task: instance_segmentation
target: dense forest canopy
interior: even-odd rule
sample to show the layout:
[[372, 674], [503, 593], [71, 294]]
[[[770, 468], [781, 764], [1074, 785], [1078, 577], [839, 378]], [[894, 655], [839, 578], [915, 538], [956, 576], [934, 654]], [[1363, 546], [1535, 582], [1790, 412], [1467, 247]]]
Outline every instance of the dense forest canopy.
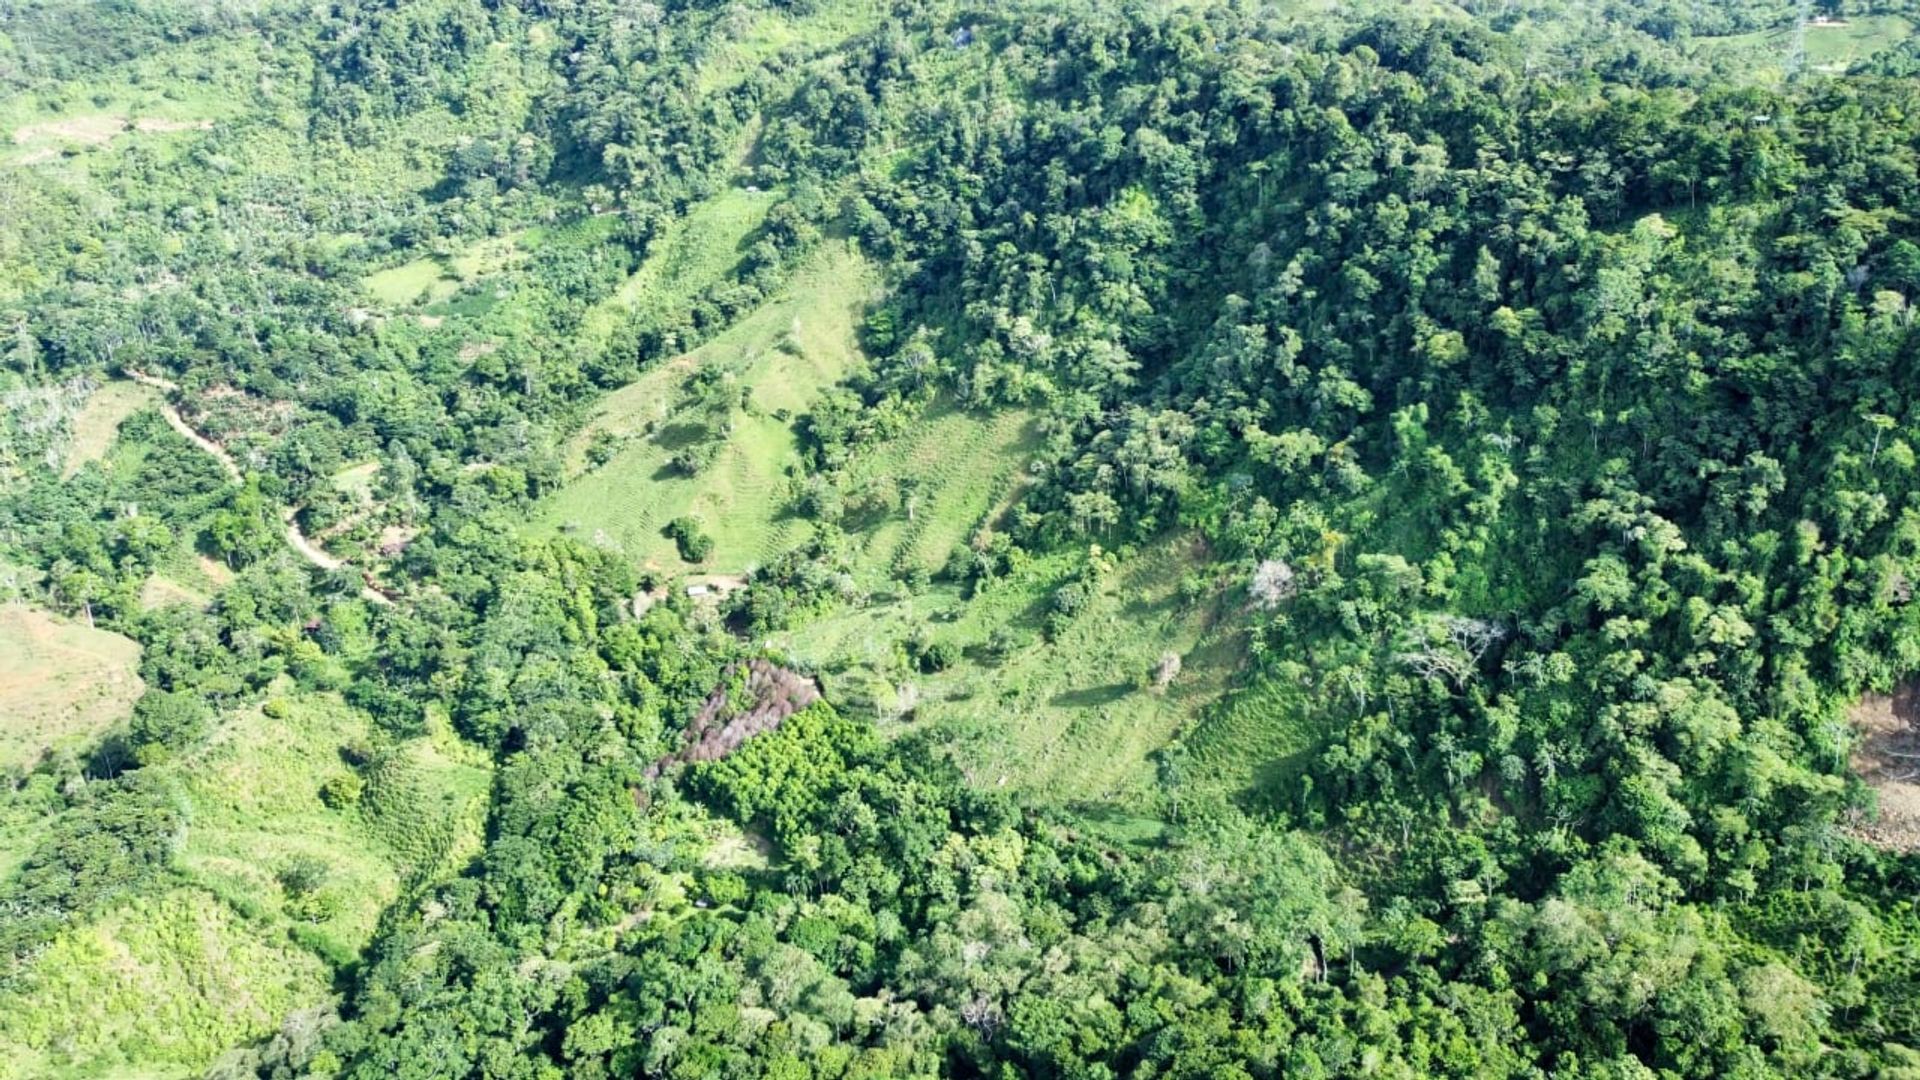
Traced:
[[[1920, 8], [1904, 0], [1463, 3], [437, 0], [321, 4], [0, 2], [0, 546], [0, 721], [40, 750], [0, 790], [0, 1075], [291, 1077], [1920, 1077], [1920, 463]], [[98, 709], [50, 675], [49, 613], [76, 628], [60, 649], [140, 649]]]

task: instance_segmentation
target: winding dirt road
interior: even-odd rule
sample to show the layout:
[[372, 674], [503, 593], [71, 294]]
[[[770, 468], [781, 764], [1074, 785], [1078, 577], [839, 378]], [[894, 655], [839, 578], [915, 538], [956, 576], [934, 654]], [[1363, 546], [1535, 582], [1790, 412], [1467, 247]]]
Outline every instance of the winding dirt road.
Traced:
[[[225, 448], [187, 423], [169, 396], [179, 393], [178, 383], [127, 367], [125, 374], [133, 381], [162, 391], [164, 395], [158, 406], [166, 423], [190, 442], [217, 461], [233, 484], [244, 483], [243, 472], [237, 462]], [[281, 514], [286, 539], [290, 547], [308, 563], [326, 572], [332, 572], [348, 567], [347, 561], [328, 554], [303, 533], [297, 522], [298, 507], [285, 507]], [[367, 572], [362, 570], [361, 598], [380, 605], [392, 605], [395, 597], [373, 585]]]

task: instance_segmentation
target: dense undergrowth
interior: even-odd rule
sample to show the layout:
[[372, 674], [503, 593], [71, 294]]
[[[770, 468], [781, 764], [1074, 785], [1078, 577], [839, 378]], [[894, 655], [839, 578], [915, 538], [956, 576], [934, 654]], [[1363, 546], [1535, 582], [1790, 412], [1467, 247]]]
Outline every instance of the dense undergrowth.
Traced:
[[[1, 13], [1, 317], [0, 578], [16, 598], [139, 641], [144, 696], [103, 738], [15, 770], [0, 809], [0, 1034], [14, 1075], [426, 1076], [1903, 1076], [1920, 1070], [1917, 856], [1867, 842], [1875, 795], [1848, 770], [1847, 704], [1920, 669], [1920, 504], [1915, 452], [1920, 153], [1910, 7], [1844, 3], [1818, 24], [1790, 4], [1115, 5], [477, 3], [433, 0], [304, 9], [24, 4]], [[695, 717], [758, 715], [752, 674], [795, 669], [816, 682], [729, 754], [681, 752]], [[180, 428], [232, 456], [237, 481]]]

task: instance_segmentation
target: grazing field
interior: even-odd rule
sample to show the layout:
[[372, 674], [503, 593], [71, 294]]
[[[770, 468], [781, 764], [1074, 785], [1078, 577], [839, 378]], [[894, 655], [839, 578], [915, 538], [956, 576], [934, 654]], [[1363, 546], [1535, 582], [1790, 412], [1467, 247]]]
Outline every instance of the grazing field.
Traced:
[[58, 94], [43, 93], [0, 96], [0, 164], [47, 169], [71, 162], [75, 175], [83, 175], [90, 158], [134, 146], [168, 151], [189, 145], [184, 139], [243, 112], [261, 85], [265, 70], [257, 43], [240, 40], [202, 40], [155, 51], [92, 78], [65, 83]]
[[[829, 241], [778, 295], [718, 337], [683, 357], [650, 370], [634, 383], [608, 396], [569, 448], [570, 467], [579, 474], [534, 514], [536, 530], [566, 529], [616, 545], [641, 566], [662, 572], [683, 568], [672, 541], [659, 532], [668, 521], [687, 514], [700, 520], [714, 537], [714, 552], [701, 569], [734, 574], [758, 565], [805, 538], [808, 524], [787, 514], [783, 487], [799, 453], [791, 417], [859, 362], [853, 327], [873, 285], [869, 270], [848, 245]], [[701, 372], [714, 373], [743, 389], [744, 407], [732, 409], [713, 461], [694, 476], [670, 463], [688, 437], [683, 425], [667, 422], [681, 405], [692, 377]], [[602, 465], [588, 468], [587, 449], [604, 438], [621, 448]]]
[[1807, 63], [1821, 71], [1843, 71], [1848, 67], [1906, 39], [1914, 32], [1915, 23], [1902, 15], [1861, 15], [1838, 23], [1809, 25], [1804, 43]]
[[632, 313], [685, 307], [700, 291], [722, 280], [744, 255], [750, 238], [778, 199], [777, 192], [730, 187], [689, 209], [686, 217], [674, 219], [651, 244], [645, 261], [617, 290], [587, 313], [580, 331], [583, 343], [602, 342], [620, 320]]
[[[1180, 583], [1196, 562], [1192, 539], [1180, 536], [1113, 560], [1084, 607], [1047, 639], [1044, 628], [1056, 591], [1079, 576], [1088, 556], [1073, 551], [1040, 559], [967, 601], [945, 586], [839, 613], [779, 636], [775, 643], [822, 673], [826, 692], [841, 707], [870, 710], [900, 730], [929, 729], [948, 747], [975, 783], [1012, 789], [1054, 803], [1101, 802], [1146, 805], [1156, 779], [1152, 755], [1190, 725], [1225, 691], [1244, 653], [1238, 634], [1221, 615], [1223, 601], [1210, 592], [1188, 600]], [[903, 662], [903, 643], [917, 632], [957, 648], [966, 660], [941, 673], [912, 670]], [[1169, 652], [1181, 657], [1180, 673], [1164, 690], [1149, 685], [1154, 666]]]
[[[1825, 74], [1839, 74], [1849, 67], [1907, 39], [1914, 33], [1915, 23], [1905, 16], [1888, 14], [1859, 16], [1831, 22], [1809, 22], [1801, 36], [1802, 62], [1807, 69]], [[1702, 47], [1716, 51], [1737, 53], [1757, 61], [1754, 70], [1778, 79], [1793, 58], [1796, 31], [1792, 24], [1750, 33], [1698, 39]]]
[[152, 387], [128, 380], [115, 380], [106, 383], [93, 393], [73, 422], [73, 432], [62, 474], [69, 478], [87, 463], [105, 459], [123, 422], [132, 415], [159, 402], [161, 394]]
[[49, 750], [83, 748], [125, 716], [144, 688], [136, 672], [141, 648], [123, 636], [69, 621], [21, 604], [0, 605], [0, 768], [29, 766]]
[[908, 433], [863, 455], [850, 469], [856, 482], [913, 483], [915, 495], [913, 513], [896, 512], [851, 538], [860, 551], [861, 570], [869, 576], [893, 576], [918, 569], [931, 573], [943, 567], [954, 548], [966, 542], [983, 523], [1003, 508], [1024, 482], [1026, 465], [1038, 448], [1039, 435], [1031, 414], [1009, 409], [986, 417], [940, 406], [929, 411]]
[[445, 261], [429, 257], [417, 259], [369, 275], [363, 280], [367, 291], [377, 300], [387, 305], [397, 307], [422, 302], [430, 302], [450, 297], [458, 288], [460, 280]]
[[464, 285], [508, 268], [524, 257], [533, 239], [529, 232], [480, 240], [453, 251], [425, 256], [367, 275], [362, 283], [372, 297], [387, 307], [430, 306], [448, 301]]
[[[484, 753], [463, 746], [437, 722], [432, 734], [397, 743], [383, 742], [362, 714], [329, 695], [297, 695], [223, 717], [210, 740], [185, 756], [160, 764], [190, 823], [173, 855], [174, 888], [133, 898], [64, 933], [11, 984], [0, 988], [0, 1077], [196, 1076], [220, 1050], [273, 1031], [292, 1011], [327, 1001], [340, 966], [351, 962], [372, 937], [381, 912], [412, 884], [444, 872], [479, 848], [490, 775]], [[326, 801], [322, 789], [350, 774], [359, 779], [357, 798]], [[25, 850], [37, 830], [7, 837], [9, 849]]]

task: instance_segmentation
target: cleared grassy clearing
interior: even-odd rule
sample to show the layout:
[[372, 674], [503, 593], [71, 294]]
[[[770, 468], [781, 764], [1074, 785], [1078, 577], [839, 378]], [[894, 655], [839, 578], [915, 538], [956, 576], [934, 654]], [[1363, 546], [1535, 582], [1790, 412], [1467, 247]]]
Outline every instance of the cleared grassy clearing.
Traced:
[[429, 257], [415, 260], [367, 275], [363, 280], [367, 291], [383, 304], [395, 307], [444, 299], [451, 296], [459, 287], [460, 281], [446, 264], [437, 258]]
[[534, 238], [527, 230], [510, 235], [487, 238], [454, 250], [427, 255], [368, 275], [361, 280], [368, 292], [386, 307], [429, 306], [446, 302], [466, 284], [507, 269], [525, 257]]
[[906, 435], [862, 456], [851, 470], [856, 482], [905, 482], [914, 486], [914, 514], [896, 513], [852, 538], [861, 551], [861, 569], [870, 576], [891, 576], [918, 568], [933, 573], [944, 565], [954, 548], [966, 542], [1022, 482], [1027, 464], [1039, 444], [1039, 433], [1029, 413], [1009, 410], [985, 418], [950, 408], [935, 408]]
[[151, 610], [171, 606], [205, 608], [226, 585], [230, 584], [236, 574], [226, 565], [195, 550], [193, 537], [180, 537], [176, 547], [160, 556], [154, 574], [143, 583], [139, 600], [144, 609]]
[[[176, 887], [128, 900], [99, 917], [71, 928], [29, 964], [18, 982], [0, 991], [0, 1077], [198, 1076], [220, 1051], [274, 1030], [292, 1010], [325, 1002], [333, 991], [336, 962], [355, 955], [370, 940], [381, 911], [414, 881], [440, 874], [479, 848], [490, 776], [483, 753], [461, 745], [440, 721], [430, 734], [393, 746], [381, 746], [364, 717], [329, 695], [286, 698], [270, 712], [255, 706], [224, 718], [207, 743], [185, 756], [152, 767], [170, 777], [189, 823], [174, 857]], [[342, 747], [372, 756], [359, 770], [366, 784], [357, 804], [328, 807], [321, 786], [350, 770]], [[4, 837], [6, 865], [16, 864], [46, 823], [21, 822]], [[283, 882], [283, 873], [301, 859], [320, 868], [318, 885], [303, 898]]]
[[1861, 15], [1840, 23], [1809, 26], [1805, 38], [1806, 61], [1820, 70], [1840, 71], [1904, 40], [1914, 32], [1914, 23], [1906, 17], [1898, 15]]
[[[687, 514], [701, 519], [716, 543], [702, 570], [737, 573], [760, 564], [806, 537], [809, 524], [786, 514], [783, 487], [799, 452], [791, 418], [859, 361], [853, 327], [872, 287], [871, 271], [848, 245], [829, 241], [779, 294], [714, 340], [608, 396], [569, 448], [570, 469], [584, 469], [587, 449], [597, 438], [613, 438], [625, 444], [606, 464], [581, 473], [535, 513], [534, 529], [568, 528], [617, 546], [639, 565], [666, 572], [683, 568], [672, 542], [659, 533], [668, 520]], [[713, 462], [698, 475], [689, 477], [669, 464], [686, 433], [670, 423], [690, 378], [702, 369], [722, 371], [744, 387], [748, 408], [734, 410], [725, 440]]]
[[[1140, 804], [1155, 783], [1151, 754], [1188, 727], [1225, 691], [1242, 658], [1242, 643], [1220, 614], [1218, 598], [1184, 601], [1179, 583], [1195, 559], [1190, 538], [1166, 539], [1126, 559], [1104, 575], [1090, 602], [1049, 641], [1041, 635], [1055, 590], [1073, 579], [1086, 556], [1071, 551], [1040, 559], [968, 601], [946, 588], [834, 615], [778, 637], [777, 644], [821, 671], [830, 699], [888, 717], [915, 702], [901, 729], [928, 728], [941, 737], [976, 784], [1013, 789], [1055, 804], [1090, 802]], [[923, 628], [933, 641], [960, 647], [967, 661], [941, 673], [906, 672], [901, 662], [901, 642]], [[1147, 675], [1167, 651], [1182, 657], [1182, 672], [1165, 691], [1146, 688]], [[984, 648], [996, 630], [1012, 634], [1011, 651], [998, 660]]]
[[159, 392], [151, 387], [128, 380], [114, 380], [104, 384], [90, 396], [81, 411], [73, 420], [73, 435], [63, 470], [63, 477], [71, 477], [86, 463], [105, 459], [123, 422], [134, 414], [159, 402]]
[[211, 596], [159, 574], [154, 574], [143, 584], [139, 600], [143, 609], [152, 610], [174, 606], [205, 608], [211, 601]]
[[798, 18], [777, 12], [761, 13], [741, 12], [723, 19], [714, 46], [701, 61], [694, 90], [702, 95], [717, 93], [741, 81], [755, 69], [786, 50], [813, 51], [823, 49], [875, 27], [887, 12], [881, 4], [840, 4]]
[[266, 75], [257, 38], [208, 38], [157, 51], [100, 76], [41, 88], [33, 93], [0, 98], [0, 164], [56, 169], [69, 162], [83, 169], [88, 157], [134, 145], [153, 146], [184, 145], [183, 137], [247, 111]]
[[[1829, 23], [1808, 23], [1802, 41], [1804, 64], [1814, 71], [1831, 74], [1844, 72], [1847, 68], [1907, 39], [1915, 30], [1914, 22], [1901, 15], [1863, 15]], [[1795, 32], [1792, 24], [1752, 33], [1698, 39], [1703, 48], [1734, 53], [1757, 60], [1772, 78], [1781, 77], [1792, 54]]]
[[374, 488], [379, 476], [380, 462], [376, 460], [362, 463], [340, 470], [331, 477], [333, 486], [343, 494], [361, 504], [371, 504], [374, 500]]
[[655, 240], [641, 266], [613, 293], [587, 313], [580, 328], [580, 338], [589, 347], [602, 343], [622, 318], [634, 312], [668, 310], [684, 306], [706, 288], [722, 280], [746, 252], [747, 241], [779, 198], [776, 192], [729, 188], [690, 208], [686, 215], [671, 222]]
[[[182, 870], [218, 894], [257, 897], [271, 918], [288, 919], [287, 899], [275, 876], [295, 858], [312, 858], [329, 868], [323, 891], [334, 895], [338, 912], [319, 921], [297, 916], [346, 952], [359, 949], [370, 937], [379, 913], [414, 872], [427, 870], [475, 837], [489, 774], [482, 764], [447, 757], [429, 738], [377, 752], [378, 767], [365, 767], [369, 789], [357, 807], [329, 808], [320, 796], [324, 784], [350, 771], [342, 747], [371, 747], [372, 731], [363, 716], [332, 699], [293, 698], [279, 719], [253, 708], [231, 719], [205, 747], [180, 763], [184, 792], [193, 810], [194, 827], [177, 858]], [[393, 828], [395, 815], [407, 819], [403, 828]]]
[[119, 635], [62, 620], [42, 611], [19, 604], [0, 605], [0, 767], [29, 766], [49, 750], [84, 747], [125, 716], [144, 688], [137, 674], [140, 645]]

